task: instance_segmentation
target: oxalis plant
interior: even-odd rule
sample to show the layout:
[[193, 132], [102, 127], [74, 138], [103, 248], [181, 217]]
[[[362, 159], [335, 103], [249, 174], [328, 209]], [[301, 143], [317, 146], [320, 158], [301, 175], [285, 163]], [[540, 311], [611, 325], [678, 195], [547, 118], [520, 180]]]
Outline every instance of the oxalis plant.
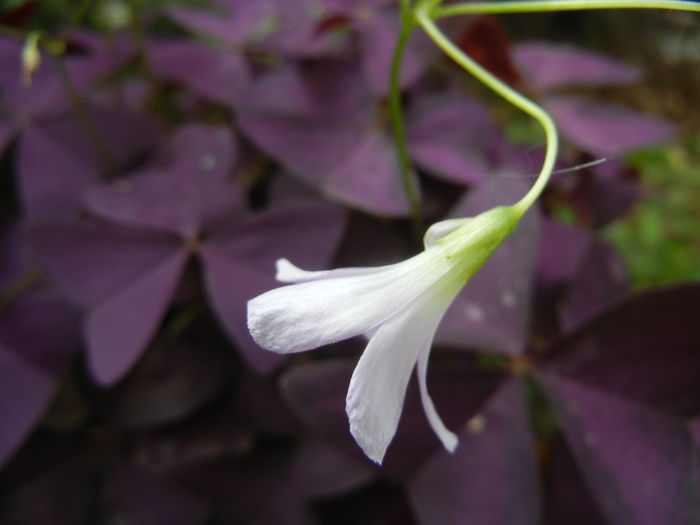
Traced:
[[539, 175], [528, 192], [513, 205], [496, 207], [476, 216], [438, 222], [428, 228], [423, 240], [425, 250], [407, 260], [386, 266], [366, 268], [343, 268], [325, 271], [303, 271], [284, 258], [277, 261], [277, 280], [290, 285], [269, 291], [249, 301], [247, 313], [249, 330], [256, 342], [265, 349], [283, 354], [301, 352], [363, 334], [369, 341], [352, 375], [346, 399], [346, 410], [352, 435], [367, 456], [380, 465], [396, 432], [411, 374], [416, 367], [421, 400], [428, 422], [447, 451], [454, 452], [458, 444], [457, 436], [442, 422], [428, 392], [426, 378], [432, 342], [440, 321], [458, 293], [517, 227], [523, 216], [539, 198], [553, 171], [558, 152], [558, 135], [554, 121], [544, 109], [514, 90], [478, 64], [449, 39], [436, 23], [440, 19], [467, 14], [528, 13], [593, 9], [663, 9], [700, 11], [700, 6], [688, 1], [575, 0], [456, 3], [443, 6], [439, 0], [412, 1], [401, 0], [401, 30], [396, 46], [391, 74], [390, 109], [402, 170], [404, 188], [417, 230], [422, 223], [419, 193], [412, 179], [399, 95], [398, 80], [402, 54], [412, 32], [418, 28], [426, 33], [438, 47], [475, 78], [539, 122], [546, 136], [546, 153]]

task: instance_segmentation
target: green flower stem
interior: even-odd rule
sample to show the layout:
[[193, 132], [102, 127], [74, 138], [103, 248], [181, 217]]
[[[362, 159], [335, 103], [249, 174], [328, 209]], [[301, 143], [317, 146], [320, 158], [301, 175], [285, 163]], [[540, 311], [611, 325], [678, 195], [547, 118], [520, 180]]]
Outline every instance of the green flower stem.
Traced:
[[431, 13], [426, 10], [424, 4], [415, 9], [415, 16], [418, 23], [438, 46], [457, 63], [479, 80], [508, 101], [534, 118], [542, 125], [545, 133], [547, 145], [545, 159], [540, 173], [534, 184], [525, 196], [513, 206], [516, 212], [520, 215], [524, 214], [540, 195], [547, 183], [553, 170], [558, 150], [558, 134], [553, 120], [545, 110], [510, 87], [482, 67], [453, 44], [449, 39], [435, 24], [431, 18]]
[[474, 14], [501, 14], [563, 11], [602, 9], [661, 9], [700, 12], [700, 4], [692, 1], [674, 0], [538, 0], [532, 1], [521, 0], [517, 1], [487, 2], [478, 2], [462, 4], [454, 4], [442, 7], [436, 7], [430, 12], [432, 20], [459, 15]]
[[408, 201], [415, 230], [419, 237], [422, 235], [423, 225], [422, 213], [418, 189], [415, 186], [412, 174], [412, 165], [408, 152], [399, 86], [399, 74], [402, 57], [409, 39], [416, 25], [407, 1], [402, 1], [401, 28], [392, 59], [390, 77], [389, 111], [396, 142], [398, 158], [403, 187]]

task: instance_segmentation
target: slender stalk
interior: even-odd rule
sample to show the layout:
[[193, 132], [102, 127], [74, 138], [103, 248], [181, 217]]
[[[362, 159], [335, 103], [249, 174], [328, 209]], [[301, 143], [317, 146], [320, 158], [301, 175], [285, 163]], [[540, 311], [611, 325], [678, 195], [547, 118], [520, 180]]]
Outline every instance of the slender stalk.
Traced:
[[412, 164], [408, 152], [399, 85], [399, 76], [401, 61], [407, 44], [416, 25], [407, 1], [403, 0], [402, 5], [401, 23], [401, 28], [392, 59], [390, 77], [389, 110], [396, 143], [401, 178], [405, 194], [409, 204], [414, 228], [418, 236], [422, 235], [423, 221], [419, 193], [414, 184], [414, 180], [412, 176]]
[[700, 4], [694, 1], [684, 0], [537, 0], [533, 1], [517, 0], [518, 1], [480, 2], [447, 5], [443, 7], [435, 7], [430, 13], [432, 19], [436, 19], [467, 14], [498, 14], [521, 13], [608, 9], [661, 9], [700, 12]]
[[534, 118], [542, 125], [545, 133], [547, 146], [544, 162], [540, 173], [534, 184], [525, 196], [513, 206], [521, 216], [530, 207], [539, 196], [546, 185], [553, 170], [558, 150], [558, 136], [555, 124], [547, 112], [542, 108], [516, 91], [493, 75], [468, 56], [452, 43], [449, 39], [435, 24], [428, 13], [420, 6], [414, 13], [419, 24], [440, 48], [457, 63], [479, 80], [508, 101]]

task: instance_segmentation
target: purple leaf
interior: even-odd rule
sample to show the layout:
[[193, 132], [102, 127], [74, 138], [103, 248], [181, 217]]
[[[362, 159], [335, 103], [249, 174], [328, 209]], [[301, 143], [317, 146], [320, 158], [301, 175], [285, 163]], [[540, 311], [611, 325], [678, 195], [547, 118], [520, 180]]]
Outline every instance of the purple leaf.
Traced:
[[45, 264], [58, 286], [65, 290], [74, 301], [89, 307], [105, 301], [122, 290], [181, 249], [181, 241], [176, 238], [139, 231], [78, 222], [57, 222], [50, 225], [46, 224], [38, 225], [29, 232], [37, 249], [40, 260]]
[[146, 227], [176, 233], [186, 238], [194, 238], [206, 226], [216, 224], [243, 207], [243, 197], [238, 187], [230, 183], [227, 177], [232, 167], [236, 149], [231, 133], [225, 128], [209, 128], [197, 126], [190, 126], [180, 131], [174, 138], [159, 163], [130, 177], [93, 188], [86, 196], [86, 205], [93, 213], [109, 220], [127, 225]]
[[409, 484], [410, 500], [420, 523], [428, 525], [437, 524], [446, 525], [468, 523], [477, 523], [481, 525], [535, 525], [541, 523], [541, 506], [534, 452], [534, 445], [521, 381], [511, 379], [495, 393], [479, 413], [471, 418], [459, 435], [460, 443], [454, 454], [441, 451], [423, 465]]
[[52, 293], [28, 291], [3, 310], [0, 316], [0, 413], [3, 423], [0, 427], [0, 466], [8, 460], [42, 414], [52, 397], [56, 384], [67, 368], [78, 349], [77, 313], [69, 308]]
[[376, 101], [362, 81], [361, 72], [354, 64], [337, 60], [326, 60], [301, 66], [295, 63], [281, 65], [267, 72], [256, 80], [239, 110], [245, 114], [308, 118], [333, 119], [341, 118], [366, 121], [371, 120], [376, 109]]
[[691, 415], [700, 411], [700, 403], [695, 393], [700, 387], [700, 355], [697, 351], [700, 341], [700, 332], [695, 328], [700, 315], [700, 285], [686, 285], [632, 296], [557, 343], [550, 352], [549, 366], [559, 373], [620, 396], [636, 400], [673, 413]]
[[[306, 424], [331, 444], [353, 457], [368, 462], [350, 435], [344, 407], [347, 390], [355, 361], [343, 359], [328, 359], [294, 367], [281, 377], [281, 387], [292, 406]], [[496, 389], [504, 377], [500, 373], [478, 369], [466, 359], [451, 361], [433, 361], [429, 377], [431, 395], [440, 414], [448, 428], [460, 428], [468, 418], [474, 414]], [[422, 465], [428, 457], [442, 448], [428, 424], [414, 382], [408, 390], [399, 427], [381, 468], [383, 473], [394, 478], [404, 479]]]
[[563, 330], [569, 331], [595, 315], [614, 300], [620, 297], [628, 286], [625, 269], [617, 255], [611, 247], [599, 241], [594, 241], [580, 262], [576, 274], [566, 291], [565, 296], [559, 309]]
[[296, 456], [293, 471], [296, 478], [295, 482], [308, 494], [316, 498], [331, 496], [351, 490], [370, 481], [374, 476], [374, 470], [365, 463], [352, 460], [337, 450], [321, 442], [308, 440]]
[[23, 360], [21, 354], [6, 347], [0, 342], [0, 414], [3, 420], [3, 424], [0, 430], [0, 467], [4, 464], [12, 455], [25, 438], [34, 424], [38, 420], [52, 396], [57, 378]]
[[156, 266], [148, 269], [125, 287], [90, 310], [86, 322], [86, 339], [88, 347], [88, 363], [92, 375], [101, 385], [110, 385], [122, 378], [137, 361], [152, 338], [175, 292], [188, 257], [188, 253], [184, 248], [174, 252]]
[[276, 9], [273, 15], [275, 23], [271, 32], [267, 38], [259, 38], [253, 44], [261, 49], [285, 56], [304, 59], [315, 59], [340, 55], [343, 51], [347, 53], [346, 44], [350, 40], [344, 34], [320, 30], [324, 13], [323, 9], [316, 0], [273, 0]]
[[639, 192], [639, 185], [630, 173], [628, 169], [620, 159], [611, 159], [599, 166], [582, 174], [579, 187], [574, 189], [573, 197], [578, 213], [584, 216], [593, 228], [600, 228], [625, 215], [636, 202]]
[[[26, 124], [23, 120], [62, 114], [70, 107], [70, 99], [65, 85], [57, 71], [56, 63], [49, 57], [43, 55], [41, 65], [32, 76], [31, 84], [27, 85], [23, 80], [22, 68], [18, 43], [9, 44], [9, 56], [2, 57], [0, 68], [2, 80], [3, 99], [5, 103], [20, 124]], [[122, 66], [130, 54], [130, 50], [119, 46], [104, 45], [99, 49], [93, 49], [91, 54], [74, 56], [68, 55], [57, 58], [56, 62], [60, 61], [74, 88], [80, 92], [95, 81]], [[0, 46], [5, 47], [8, 43], [4, 38]], [[12, 45], [17, 46], [16, 51], [12, 51]]]
[[519, 69], [524, 72], [530, 85], [539, 90], [546, 91], [561, 87], [572, 86], [603, 86], [624, 85], [636, 82], [641, 79], [641, 73], [636, 67], [575, 47], [536, 42], [517, 45], [513, 50], [513, 57]]
[[576, 461], [561, 435], [557, 434], [552, 443], [552, 451], [548, 464], [546, 475], [547, 492], [546, 507], [546, 518], [544, 522], [548, 525], [556, 525], [562, 523], [569, 525], [611, 525], [608, 521], [603, 518], [592, 494], [586, 485]]
[[692, 462], [692, 439], [683, 421], [585, 385], [579, 382], [541, 373], [538, 378], [552, 404], [577, 462], [590, 489], [610, 523], [623, 523], [631, 525], [688, 524], [696, 523], [700, 511], [698, 489]]
[[155, 72], [163, 78], [186, 86], [200, 96], [227, 105], [236, 106], [240, 103], [242, 94], [248, 89], [251, 81], [251, 74], [248, 64], [237, 51], [220, 49], [191, 42], [171, 40], [173, 41], [155, 41], [148, 48], [148, 58]]
[[[517, 229], [496, 251], [488, 261], [467, 284], [457, 297], [445, 316], [436, 336], [437, 343], [461, 347], [486, 347], [499, 353], [518, 354], [524, 350], [531, 304], [531, 289], [536, 258], [536, 249], [539, 230], [539, 218], [533, 211], [525, 215]], [[452, 217], [473, 216], [496, 205], [513, 204], [527, 191], [527, 185], [519, 179], [495, 178], [484, 182], [460, 201], [450, 213]]]
[[340, 208], [327, 204], [307, 201], [284, 209], [274, 210], [251, 217], [229, 231], [221, 231], [204, 245], [201, 252], [205, 268], [205, 282], [210, 300], [221, 323], [238, 344], [239, 348], [254, 368], [261, 372], [268, 372], [281, 361], [280, 357], [257, 346], [249, 335], [246, 322], [246, 304], [248, 300], [278, 285], [274, 279], [274, 263], [278, 258], [287, 257], [300, 266], [312, 269], [319, 269], [327, 267], [337, 247], [345, 225], [345, 217]]
[[273, 116], [249, 116], [240, 117], [239, 123], [246, 134], [262, 149], [278, 161], [291, 172], [332, 199], [372, 213], [395, 216], [406, 216], [409, 212], [408, 205], [401, 182], [401, 177], [394, 146], [385, 134], [369, 122], [356, 123], [313, 119], [304, 119]]
[[224, 353], [208, 344], [204, 345], [192, 345], [185, 341], [167, 338], [159, 340], [147, 351], [142, 360], [125, 379], [109, 394], [110, 400], [109, 408], [110, 418], [123, 428], [137, 428], [161, 425], [182, 420], [209, 401], [229, 383], [230, 379], [227, 360]]
[[484, 155], [496, 137], [496, 131], [491, 122], [486, 108], [477, 101], [466, 96], [451, 95], [445, 96], [437, 95], [418, 99], [407, 116], [407, 137], [410, 155], [420, 167], [437, 176], [458, 184], [472, 183], [484, 177], [489, 169], [487, 160]]
[[633, 150], [643, 148], [668, 139], [673, 135], [673, 126], [667, 122], [626, 109], [568, 96], [550, 96], [545, 99], [545, 106], [550, 111], [561, 131], [569, 140], [579, 147], [595, 155], [616, 157]]
[[[96, 182], [107, 168], [103, 163], [81, 120], [71, 115], [44, 120], [29, 128], [24, 134], [20, 142], [18, 168], [20, 179], [20, 188], [25, 209], [32, 219], [49, 220], [73, 215], [81, 208], [83, 193]], [[145, 153], [155, 141], [158, 128], [153, 120], [124, 111], [96, 110], [91, 113], [91, 119], [118, 167], [129, 164]]]
[[183, 7], [175, 7], [168, 10], [169, 15], [178, 23], [194, 31], [209, 37], [217, 38], [234, 46], [238, 46], [249, 38], [256, 36], [256, 32], [266, 32], [266, 25], [273, 21], [274, 0], [262, 0], [254, 2], [239, 1], [233, 2], [216, 2], [220, 5], [215, 9], [208, 11]]
[[[398, 13], [391, 11], [386, 13], [377, 12], [357, 25], [360, 37], [362, 56], [362, 66], [367, 81], [377, 95], [385, 96], [389, 93], [390, 83], [390, 67], [397, 38], [400, 29]], [[422, 32], [416, 31], [412, 35], [404, 52], [399, 75], [399, 85], [403, 90], [415, 83], [438, 53], [437, 48]]]
[[543, 286], [550, 286], [557, 285], [572, 278], [581, 261], [594, 241], [590, 231], [551, 220], [542, 220], [542, 234], [540, 238], [539, 259], [537, 269], [537, 279]]
[[246, 322], [246, 305], [248, 300], [276, 286], [273, 274], [242, 263], [222, 252], [216, 244], [210, 242], [202, 248], [201, 255], [205, 270], [204, 278], [208, 297], [223, 328], [235, 342], [238, 350], [255, 371], [262, 373], [269, 373], [283, 361], [283, 356], [263, 349], [254, 342], [249, 333]]

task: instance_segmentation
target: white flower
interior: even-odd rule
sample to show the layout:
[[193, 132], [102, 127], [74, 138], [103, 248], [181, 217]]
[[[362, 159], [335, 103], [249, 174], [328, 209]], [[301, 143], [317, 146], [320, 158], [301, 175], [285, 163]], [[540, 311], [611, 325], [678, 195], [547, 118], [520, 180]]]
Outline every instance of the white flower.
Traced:
[[269, 291], [248, 302], [248, 327], [255, 341], [264, 348], [281, 353], [300, 352], [362, 334], [370, 340], [353, 373], [346, 400], [346, 409], [352, 435], [368, 457], [377, 463], [381, 462], [397, 428], [410, 375], [416, 363], [420, 393], [424, 409], [431, 426], [446, 449], [453, 452], [457, 445], [457, 438], [442, 422], [427, 391], [426, 378], [428, 359], [434, 334], [446, 310], [466, 282], [484, 263], [516, 226], [521, 214], [515, 207], [498, 207], [471, 218], [446, 221], [434, 224], [425, 235], [425, 251], [397, 264], [372, 268], [350, 268], [312, 272], [303, 271], [284, 259], [277, 260], [277, 280], [294, 284]]

